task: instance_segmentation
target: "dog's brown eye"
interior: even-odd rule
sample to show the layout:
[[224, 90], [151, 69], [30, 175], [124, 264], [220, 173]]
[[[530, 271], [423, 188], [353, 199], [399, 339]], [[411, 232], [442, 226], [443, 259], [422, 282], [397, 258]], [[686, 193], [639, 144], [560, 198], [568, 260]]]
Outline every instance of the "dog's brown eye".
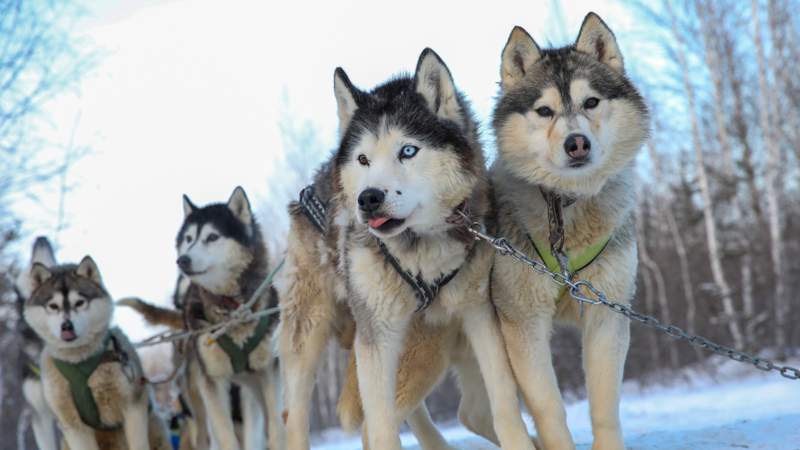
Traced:
[[187, 243], [191, 243], [192, 241], [192, 237], [187, 235], [185, 238], [185, 242]]
[[57, 305], [55, 304], [49, 304], [48, 307], [51, 310], [55, 311], [59, 309]]
[[369, 166], [369, 161], [367, 157], [363, 154], [359, 154], [361, 155], [358, 155], [358, 161], [361, 165], [365, 166]]
[[78, 308], [83, 306], [84, 304], [85, 306], [85, 301], [83, 300], [79, 300], [75, 303], [75, 307]]
[[587, 99], [586, 99], [583, 105], [584, 109], [592, 109], [598, 106], [599, 102], [599, 99], [595, 97], [591, 97]]
[[552, 109], [546, 106], [541, 106], [543, 107], [540, 107], [535, 110], [538, 115], [542, 117], [551, 117], [555, 114], [554, 113]]
[[206, 242], [209, 243], [216, 241], [219, 239], [219, 235], [215, 233], [212, 233], [208, 235], [206, 239]]

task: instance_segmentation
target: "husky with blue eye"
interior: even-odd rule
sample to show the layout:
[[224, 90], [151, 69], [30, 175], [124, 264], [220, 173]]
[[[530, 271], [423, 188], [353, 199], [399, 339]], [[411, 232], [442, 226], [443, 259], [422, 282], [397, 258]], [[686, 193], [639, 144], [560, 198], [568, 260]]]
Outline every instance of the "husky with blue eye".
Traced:
[[[437, 54], [428, 48], [420, 55], [414, 75], [397, 77], [369, 91], [358, 89], [341, 68], [334, 72], [334, 87], [340, 123], [339, 148], [316, 176], [311, 195], [306, 188], [299, 202], [292, 205], [287, 261], [279, 286], [282, 309], [279, 343], [286, 382], [287, 428], [290, 450], [308, 449], [308, 409], [319, 355], [331, 335], [347, 336], [348, 322], [354, 320], [357, 381], [365, 428], [365, 446], [374, 450], [400, 450], [398, 427], [406, 419], [425, 449], [449, 448], [431, 425], [423, 400], [452, 364], [458, 369], [464, 393], [459, 414], [468, 427], [509, 449], [533, 449], [521, 417], [516, 388], [488, 292], [488, 275], [493, 255], [489, 247], [477, 244], [463, 227], [462, 214], [481, 224], [489, 211], [489, 193], [484, 158], [470, 106], [456, 88], [451, 73]], [[353, 401], [339, 406], [340, 416], [345, 424], [353, 424]]]
[[[499, 155], [490, 172], [497, 198], [497, 234], [507, 237], [515, 247], [542, 260], [552, 271], [566, 271], [590, 282], [616, 302], [629, 302], [634, 294], [637, 263], [634, 218], [634, 159], [649, 133], [648, 111], [640, 94], [625, 74], [623, 58], [613, 33], [595, 13], [588, 14], [573, 45], [555, 49], [541, 49], [521, 27], [514, 28], [502, 53], [501, 92], [494, 114], [494, 127]], [[574, 443], [566, 425], [565, 410], [554, 373], [549, 342], [554, 322], [564, 322], [579, 327], [583, 335], [583, 360], [594, 435], [593, 449], [624, 449], [619, 416], [620, 388], [629, 340], [629, 320], [601, 306], [580, 306], [548, 277], [533, 273], [530, 268], [509, 258], [498, 257], [493, 271], [492, 290], [512, 366], [545, 449], [574, 449]], [[561, 241], [561, 250], [549, 244]], [[566, 255], [559, 263], [557, 253]]]
[[56, 418], [69, 448], [92, 450], [168, 450], [170, 446], [165, 426], [152, 409], [152, 392], [144, 376], [137, 353], [121, 330], [109, 327], [114, 305], [105, 288], [98, 267], [88, 255], [78, 265], [70, 264], [47, 266], [36, 262], [32, 267], [29, 276], [31, 293], [24, 306], [24, 318], [45, 343], [40, 360], [42, 386], [45, 400]]

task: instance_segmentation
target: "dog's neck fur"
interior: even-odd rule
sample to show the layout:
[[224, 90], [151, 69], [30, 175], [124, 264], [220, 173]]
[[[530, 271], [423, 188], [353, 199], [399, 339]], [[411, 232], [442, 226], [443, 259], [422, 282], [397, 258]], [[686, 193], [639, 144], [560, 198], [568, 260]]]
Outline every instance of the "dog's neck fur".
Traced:
[[[635, 206], [633, 165], [631, 164], [607, 180], [598, 194], [586, 197], [577, 197], [573, 204], [563, 209], [565, 240], [565, 249], [568, 253], [581, 250], [596, 243], [609, 236], [613, 236], [615, 232], [631, 215]], [[495, 167], [493, 181], [499, 186], [504, 186], [499, 191], [503, 193], [499, 201], [513, 205], [508, 210], [512, 211], [514, 221], [522, 230], [541, 242], [548, 242], [549, 227], [546, 203], [540, 191], [540, 186], [521, 180], [500, 162]]]

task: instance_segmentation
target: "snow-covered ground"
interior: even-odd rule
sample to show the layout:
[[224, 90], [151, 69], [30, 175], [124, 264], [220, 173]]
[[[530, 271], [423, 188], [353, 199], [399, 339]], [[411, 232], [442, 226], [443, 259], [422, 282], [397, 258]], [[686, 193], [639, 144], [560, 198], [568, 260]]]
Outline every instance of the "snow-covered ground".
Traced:
[[[621, 408], [621, 415], [627, 446], [631, 449], [710, 450], [733, 449], [782, 450], [800, 450], [800, 382], [782, 378], [776, 372], [763, 373], [747, 366], [728, 361], [720, 364], [714, 378], [701, 371], [687, 370], [673, 376], [671, 384], [644, 388], [635, 383], [625, 383]], [[567, 405], [568, 423], [579, 449], [590, 449], [592, 440], [587, 400], [581, 400]], [[457, 449], [489, 450], [496, 448], [455, 424], [440, 426], [444, 435]], [[332, 430], [316, 437], [313, 448], [324, 450], [351, 450], [360, 448], [360, 438]], [[419, 449], [413, 436], [405, 432], [401, 437], [405, 449]]]

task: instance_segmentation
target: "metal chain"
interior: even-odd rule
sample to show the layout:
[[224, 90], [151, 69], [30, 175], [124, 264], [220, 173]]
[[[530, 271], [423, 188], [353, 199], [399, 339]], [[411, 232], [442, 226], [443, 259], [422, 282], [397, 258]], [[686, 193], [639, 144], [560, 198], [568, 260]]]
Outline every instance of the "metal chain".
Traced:
[[[676, 326], [663, 323], [655, 317], [637, 312], [629, 306], [608, 299], [604, 293], [592, 285], [589, 281], [581, 279], [575, 280], [567, 274], [556, 273], [548, 269], [546, 265], [539, 261], [533, 259], [517, 249], [504, 237], [496, 237], [487, 235], [481, 224], [473, 223], [466, 227], [475, 239], [487, 242], [502, 255], [510, 256], [528, 265], [536, 272], [547, 276], [560, 286], [565, 286], [571, 297], [581, 305], [603, 305], [633, 321], [637, 322], [660, 331], [675, 339], [687, 341], [691, 344], [696, 346], [739, 362], [750, 364], [763, 371], [776, 371], [783, 377], [794, 380], [800, 379], [800, 369], [789, 366], [780, 365], [768, 359], [759, 357], [715, 343], [701, 336], [691, 334]], [[581, 292], [581, 288], [585, 288], [593, 297], [589, 297]], [[465, 220], [469, 219], [464, 215]]]

